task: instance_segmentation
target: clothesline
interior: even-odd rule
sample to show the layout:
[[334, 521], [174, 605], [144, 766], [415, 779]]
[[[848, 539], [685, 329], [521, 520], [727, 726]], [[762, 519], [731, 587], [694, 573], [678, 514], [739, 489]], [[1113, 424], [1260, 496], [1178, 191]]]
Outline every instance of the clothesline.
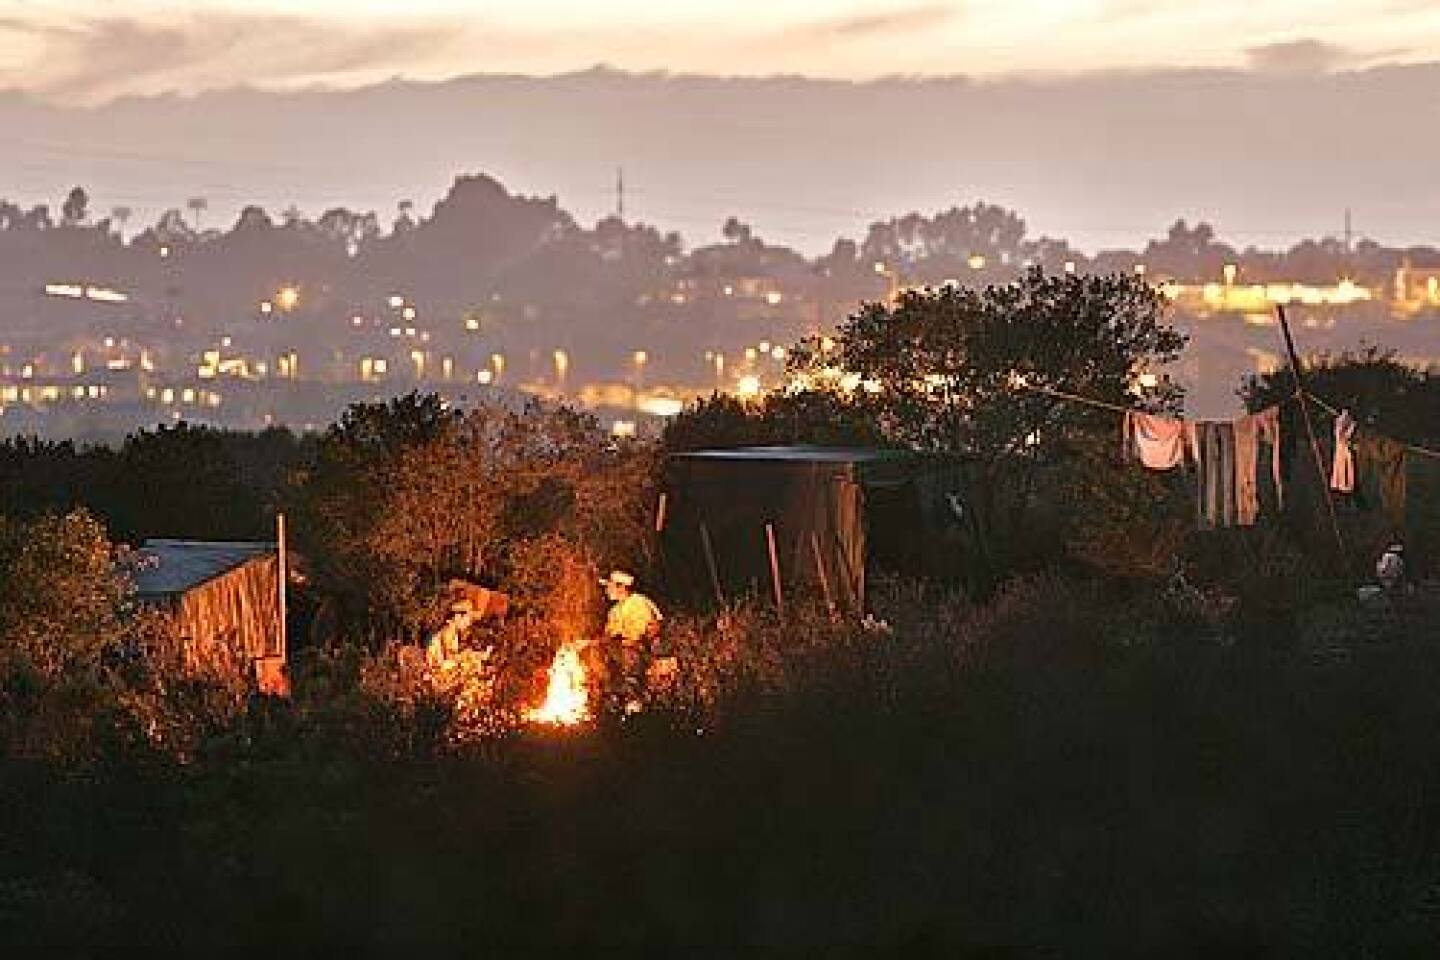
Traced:
[[1134, 412], [1131, 408], [1046, 387], [1030, 384], [1022, 380], [1015, 383], [1021, 388], [1063, 399], [1122, 414], [1127, 414]]
[[[1135, 413], [1148, 413], [1152, 412], [1137, 408], [1124, 406], [1042, 386], [1030, 384], [1023, 381], [1017, 381], [1016, 385], [1024, 389], [1083, 404], [1124, 415]], [[1281, 405], [1293, 401], [1296, 396], [1290, 396], [1281, 401]]]
[[[1124, 415], [1132, 413], [1148, 412], [1043, 386], [1017, 381], [1016, 385], [1024, 389], [1061, 399]], [[1440, 451], [1434, 450], [1400, 441], [1395, 441], [1409, 452], [1422, 456], [1440, 459]], [[1312, 400], [1333, 416], [1338, 416], [1340, 411], [1319, 397], [1306, 391], [1303, 395]], [[1283, 399], [1281, 403], [1288, 403], [1302, 395], [1297, 393]]]
[[[1430, 449], [1401, 441], [1394, 441], [1407, 451], [1422, 456], [1440, 459], [1440, 451]], [[1321, 398], [1307, 391], [1304, 395], [1312, 400], [1333, 416], [1339, 416], [1341, 412]]]

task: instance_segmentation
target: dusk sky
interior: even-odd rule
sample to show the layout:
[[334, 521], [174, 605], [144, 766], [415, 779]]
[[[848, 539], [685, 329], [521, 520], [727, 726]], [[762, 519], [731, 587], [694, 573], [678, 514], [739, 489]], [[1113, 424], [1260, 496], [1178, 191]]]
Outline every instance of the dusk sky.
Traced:
[[623, 69], [755, 75], [781, 73], [860, 79], [895, 73], [997, 75], [1194, 66], [1313, 72], [1440, 59], [1440, 5], [1432, 0], [1008, 0], [856, 2], [852, 0], [744, 0], [656, 3], [649, 0], [189, 0], [0, 0], [0, 88], [19, 89], [70, 103], [94, 103], [126, 93], [190, 92], [242, 84], [291, 87], [314, 84], [354, 86], [395, 77], [434, 79], [476, 73], [546, 74], [582, 69], [601, 62]]

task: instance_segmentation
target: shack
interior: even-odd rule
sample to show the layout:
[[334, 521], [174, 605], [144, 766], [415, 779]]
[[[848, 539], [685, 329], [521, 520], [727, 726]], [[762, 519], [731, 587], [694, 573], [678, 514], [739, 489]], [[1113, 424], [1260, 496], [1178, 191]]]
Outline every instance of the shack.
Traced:
[[157, 539], [142, 543], [142, 561], [133, 576], [139, 602], [169, 612], [190, 664], [232, 662], [248, 669], [262, 693], [287, 693], [284, 670], [287, 654], [283, 613], [284, 587], [280, 555], [276, 543], [228, 542]]
[[960, 549], [961, 527], [956, 475], [919, 455], [899, 450], [805, 446], [767, 446], [693, 451], [669, 457], [660, 525], [663, 568], [669, 594], [694, 605], [722, 604], [752, 593], [782, 605], [799, 596], [819, 598], [837, 612], [864, 614], [868, 579], [877, 568], [917, 576], [935, 570], [937, 562]]

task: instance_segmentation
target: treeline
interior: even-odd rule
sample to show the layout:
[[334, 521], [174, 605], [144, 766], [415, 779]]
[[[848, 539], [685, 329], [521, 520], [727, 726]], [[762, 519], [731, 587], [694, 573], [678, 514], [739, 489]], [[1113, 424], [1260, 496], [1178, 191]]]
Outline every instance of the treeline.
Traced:
[[[792, 371], [804, 389], [786, 389], [747, 403], [718, 395], [691, 407], [668, 425], [657, 452], [762, 443], [806, 443], [899, 446], [950, 459], [964, 469], [974, 527], [961, 578], [967, 590], [984, 594], [1016, 575], [1078, 565], [1126, 580], [1168, 575], [1197, 539], [1185, 478], [1151, 474], [1119, 464], [1116, 414], [1056, 398], [1056, 392], [1116, 405], [1178, 410], [1182, 392], [1164, 377], [1142, 385], [1139, 372], [1163, 368], [1184, 350], [1184, 339], [1166, 324], [1162, 298], [1135, 278], [1030, 274], [1009, 285], [905, 294], [894, 306], [875, 304], [852, 317], [833, 339], [801, 341], [790, 352]], [[359, 619], [412, 633], [422, 627], [436, 585], [453, 575], [503, 584], [546, 569], [507, 546], [564, 534], [590, 564], [643, 562], [654, 549], [641, 534], [657, 478], [654, 452], [642, 444], [617, 444], [584, 414], [535, 406], [522, 413], [484, 405], [450, 408], [434, 397], [412, 395], [384, 404], [359, 404], [323, 434], [300, 437], [279, 428], [249, 435], [181, 424], [137, 433], [115, 449], [15, 438], [0, 443], [0, 513], [20, 520], [83, 508], [103, 521], [115, 539], [134, 544], [147, 537], [269, 539], [279, 511], [289, 512], [321, 585]], [[1325, 359], [1305, 372], [1309, 389], [1374, 431], [1417, 445], [1440, 448], [1440, 378], [1373, 351]], [[1292, 510], [1268, 520], [1304, 553], [1334, 563], [1330, 524], [1287, 372], [1239, 384], [1249, 409], [1284, 403], [1284, 469]], [[1403, 534], [1372, 511], [1344, 513], [1352, 573], [1363, 570], [1386, 538]], [[1417, 564], [1435, 549], [1429, 461], [1416, 457], [1411, 495]], [[1329, 415], [1315, 410], [1315, 427], [1328, 444]], [[555, 584], [541, 576], [528, 594], [541, 597]]]
[[[396, 294], [419, 309], [419, 325], [434, 334], [436, 348], [570, 348], [577, 364], [615, 369], [642, 345], [667, 358], [688, 357], [701, 369], [699, 354], [708, 347], [732, 349], [743, 342], [736, 318], [765, 336], [790, 336], [839, 320], [860, 302], [883, 297], [892, 285], [1009, 281], [1027, 266], [1095, 273], [1128, 272], [1142, 262], [1152, 277], [1215, 281], [1227, 264], [1237, 265], [1247, 283], [1282, 279], [1331, 284], [1344, 275], [1375, 285], [1390, 283], [1398, 266], [1440, 267], [1440, 252], [1431, 247], [1398, 249], [1363, 239], [1352, 248], [1336, 238], [1303, 241], [1282, 252], [1233, 247], [1207, 225], [1178, 222], [1140, 249], [1082, 254], [1063, 239], [1032, 235], [1019, 213], [983, 202], [929, 214], [912, 213], [871, 224], [860, 239], [837, 238], [828, 254], [813, 258], [764, 240], [762, 231], [733, 217], [721, 226], [721, 243], [689, 243], [678, 234], [608, 216], [590, 227], [579, 223], [552, 198], [518, 196], [487, 175], [461, 176], [427, 215], [403, 201], [392, 216], [337, 207], [309, 217], [294, 207], [277, 214], [247, 205], [229, 227], [207, 226], [204, 197], [165, 212], [156, 223], [133, 230], [127, 207], [96, 211], [86, 190], [76, 186], [58, 212], [0, 201], [0, 283], [9, 311], [29, 312], [24, 296], [45, 282], [82, 280], [114, 285], [134, 293], [132, 311], [167, 322], [182, 317], [192, 332], [242, 329], [283, 284], [301, 294], [280, 335], [286, 348], [323, 348], [350, 334], [352, 316], [375, 321]], [[90, 313], [56, 334], [93, 334]], [[757, 302], [737, 314], [734, 295]]]

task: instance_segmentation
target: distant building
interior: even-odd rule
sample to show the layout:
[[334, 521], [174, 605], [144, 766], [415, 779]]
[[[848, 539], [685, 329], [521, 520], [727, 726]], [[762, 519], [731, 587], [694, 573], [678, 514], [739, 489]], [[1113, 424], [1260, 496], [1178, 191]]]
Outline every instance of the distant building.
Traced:
[[1408, 261], [1396, 270], [1393, 285], [1392, 299], [1397, 313], [1413, 314], [1428, 310], [1440, 310], [1440, 267], [1415, 268]]

